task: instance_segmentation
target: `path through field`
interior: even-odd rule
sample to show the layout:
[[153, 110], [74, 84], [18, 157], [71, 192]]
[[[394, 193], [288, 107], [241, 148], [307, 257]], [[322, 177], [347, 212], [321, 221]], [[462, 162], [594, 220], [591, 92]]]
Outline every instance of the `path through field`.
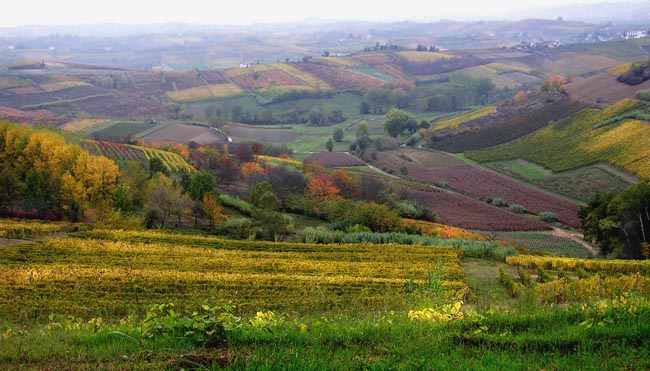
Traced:
[[579, 234], [569, 232], [553, 226], [553, 231], [543, 232], [541, 233], [546, 233], [557, 237], [570, 239], [580, 244], [590, 251], [596, 257], [599, 253], [598, 249], [581, 238]]

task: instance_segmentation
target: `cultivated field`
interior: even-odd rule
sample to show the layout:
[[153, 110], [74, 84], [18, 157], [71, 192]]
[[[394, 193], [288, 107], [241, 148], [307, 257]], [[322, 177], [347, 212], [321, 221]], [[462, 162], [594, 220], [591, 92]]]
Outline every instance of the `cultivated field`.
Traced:
[[354, 156], [349, 153], [345, 152], [317, 152], [311, 154], [305, 161], [305, 163], [313, 163], [321, 165], [327, 167], [340, 167], [361, 166], [365, 166], [366, 164]]
[[227, 138], [213, 129], [205, 126], [180, 124], [174, 124], [165, 126], [142, 137], [147, 144], [154, 143], [170, 142], [187, 144], [192, 141], [202, 145], [219, 142], [223, 143], [227, 142]]
[[490, 198], [501, 198], [508, 204], [516, 204], [523, 205], [528, 212], [535, 214], [546, 211], [554, 212], [562, 222], [576, 228], [580, 228], [580, 221], [577, 215], [578, 205], [547, 193], [532, 189], [520, 183], [465, 163], [442, 153], [409, 149], [401, 149], [394, 151], [378, 153], [378, 165], [400, 173], [402, 167], [406, 167], [408, 177], [416, 180], [434, 184], [441, 184], [446, 183], [449, 187], [462, 192], [485, 199]]
[[[481, 162], [521, 158], [540, 164], [554, 171], [562, 171], [581, 167], [601, 161], [605, 161], [628, 171], [640, 177], [650, 177], [650, 148], [638, 139], [650, 137], [650, 126], [646, 122], [630, 119], [615, 119], [627, 113], [647, 109], [648, 105], [634, 100], [624, 100], [604, 110], [585, 110], [567, 119], [549, 126], [516, 141], [466, 154], [469, 158]], [[615, 121], [608, 124], [613, 118]]]
[[640, 90], [646, 90], [650, 89], [650, 80], [636, 86], [632, 86], [616, 81], [616, 77], [606, 72], [603, 72], [596, 75], [570, 83], [566, 85], [566, 90], [572, 98], [580, 100], [590, 104], [614, 104], [626, 98], [634, 98], [636, 92]]

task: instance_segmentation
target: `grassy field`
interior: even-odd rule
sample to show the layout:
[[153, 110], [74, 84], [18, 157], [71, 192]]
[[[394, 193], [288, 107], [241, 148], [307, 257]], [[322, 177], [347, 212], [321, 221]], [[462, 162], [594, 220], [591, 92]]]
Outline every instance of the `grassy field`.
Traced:
[[582, 167], [557, 173], [538, 165], [522, 159], [515, 159], [486, 163], [484, 166], [516, 179], [522, 180], [558, 194], [582, 201], [588, 201], [598, 192], [605, 192], [609, 191], [620, 192], [635, 182], [635, 177], [616, 170], [611, 166], [606, 164], [600, 164]]
[[516, 245], [526, 247], [531, 249], [549, 252], [555, 255], [577, 258], [593, 258], [593, 254], [587, 249], [579, 243], [568, 238], [557, 237], [547, 233], [521, 232], [503, 232], [498, 234], [496, 238], [499, 240], [515, 244]]
[[540, 164], [554, 171], [561, 171], [578, 168], [603, 160], [642, 177], [650, 177], [650, 148], [641, 139], [650, 136], [650, 127], [646, 122], [628, 119], [605, 125], [600, 124], [629, 112], [641, 109], [646, 109], [647, 105], [634, 100], [625, 100], [604, 110], [585, 110], [567, 119], [549, 126], [516, 141], [465, 154], [471, 159], [482, 162], [521, 158]]
[[[59, 369], [164, 370], [194, 369], [209, 370], [337, 370], [350, 369], [395, 370], [517, 370], [568, 369], [595, 370], [646, 369], [650, 367], [649, 280], [645, 273], [625, 275], [634, 266], [618, 262], [525, 256], [506, 257], [507, 263], [470, 257], [460, 258], [454, 248], [383, 245], [317, 245], [225, 240], [215, 237], [165, 232], [90, 231], [71, 236], [13, 244], [0, 250], [3, 278], [0, 282], [0, 370], [47, 370]], [[602, 293], [590, 291], [579, 301], [575, 295], [598, 280]], [[9, 221], [0, 228], [13, 228], [17, 223]], [[553, 289], [561, 294], [548, 301]]]
[[129, 137], [133, 136], [149, 128], [151, 125], [145, 122], [113, 122], [111, 125], [100, 130], [94, 131], [92, 134], [96, 140], [105, 141], [122, 142], [129, 139]]

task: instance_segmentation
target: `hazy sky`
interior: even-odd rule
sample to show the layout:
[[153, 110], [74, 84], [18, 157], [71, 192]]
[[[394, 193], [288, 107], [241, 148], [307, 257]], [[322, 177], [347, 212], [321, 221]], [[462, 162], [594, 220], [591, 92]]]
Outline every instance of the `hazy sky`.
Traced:
[[101, 0], [14, 0], [4, 4], [0, 13], [0, 27], [41, 24], [48, 25], [61, 25], [107, 23], [161, 23], [176, 22], [210, 24], [247, 24], [261, 22], [275, 22], [300, 21], [308, 18], [331, 19], [352, 19], [384, 21], [389, 20], [424, 19], [435, 20], [454, 17], [458, 15], [472, 15], [476, 18], [495, 16], [509, 9], [559, 5], [573, 3], [596, 3], [604, 0], [523, 0], [516, 2], [509, 0], [459, 0], [455, 1], [409, 0], [377, 0], [373, 1], [337, 0], [216, 0], [209, 1], [195, 0]]

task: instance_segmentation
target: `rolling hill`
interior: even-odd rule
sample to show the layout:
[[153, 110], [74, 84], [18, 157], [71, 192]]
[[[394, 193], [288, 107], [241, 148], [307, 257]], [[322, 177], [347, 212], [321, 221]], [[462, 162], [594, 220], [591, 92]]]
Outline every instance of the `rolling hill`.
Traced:
[[516, 141], [480, 150], [466, 153], [467, 157], [482, 163], [497, 160], [522, 158], [547, 167], [554, 171], [560, 171], [577, 168], [601, 161], [607, 162], [642, 177], [650, 177], [650, 148], [641, 138], [650, 138], [650, 124], [646, 121], [624, 118], [623, 115], [639, 111], [646, 111], [650, 108], [648, 104], [630, 99], [626, 99], [604, 110], [589, 109], [576, 114], [569, 118], [551, 125]]

